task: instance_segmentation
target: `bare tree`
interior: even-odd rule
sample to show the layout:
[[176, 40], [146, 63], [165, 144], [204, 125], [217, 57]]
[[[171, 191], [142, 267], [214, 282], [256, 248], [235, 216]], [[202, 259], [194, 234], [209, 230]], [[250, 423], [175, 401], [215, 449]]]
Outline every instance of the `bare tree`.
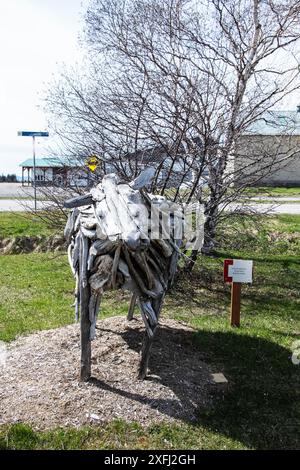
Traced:
[[[186, 203], [196, 200], [204, 203], [206, 216], [204, 252], [209, 253], [214, 248], [217, 223], [226, 205], [237, 199], [249, 184], [256, 183], [274, 168], [294, 155], [295, 149], [283, 151], [276, 145], [255, 154], [255, 162], [250, 162], [244, 147], [240, 145], [241, 139], [252, 125], [281, 103], [284, 98], [299, 88], [299, 73], [296, 47], [300, 36], [300, 2], [293, 0], [204, 0], [200, 2], [188, 0], [92, 0], [87, 12], [84, 41], [88, 48], [88, 59], [84, 73], [65, 73], [49, 93], [46, 104], [56, 123], [56, 129], [73, 154], [98, 154], [109, 169], [113, 168], [126, 179], [136, 175], [142, 165], [155, 162], [157, 169], [153, 189], [163, 194], [172, 192], [174, 200], [181, 200], [184, 193]], [[188, 189], [183, 193], [180, 188], [188, 180]], [[245, 159], [245, 164], [234, 165], [234, 161]], [[198, 255], [195, 251], [192, 255], [192, 261]], [[203, 181], [207, 187], [203, 192]]]

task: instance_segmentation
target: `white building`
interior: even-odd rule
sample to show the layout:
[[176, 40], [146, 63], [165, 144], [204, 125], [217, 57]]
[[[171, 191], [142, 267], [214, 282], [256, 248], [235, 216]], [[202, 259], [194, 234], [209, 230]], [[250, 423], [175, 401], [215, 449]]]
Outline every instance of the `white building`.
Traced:
[[[35, 170], [36, 186], [43, 186], [52, 185], [59, 186], [86, 186], [88, 182], [88, 174], [86, 169], [79, 160], [73, 160], [54, 157], [47, 157], [45, 158], [37, 158], [35, 162]], [[19, 165], [22, 167], [22, 185], [32, 185], [34, 180], [34, 169], [33, 158], [26, 160]]]

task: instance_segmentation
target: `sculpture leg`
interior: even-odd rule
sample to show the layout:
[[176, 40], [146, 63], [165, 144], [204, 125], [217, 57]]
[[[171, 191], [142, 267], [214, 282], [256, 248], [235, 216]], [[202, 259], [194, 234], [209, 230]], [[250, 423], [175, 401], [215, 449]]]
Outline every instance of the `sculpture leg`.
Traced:
[[90, 331], [91, 323], [89, 317], [89, 296], [88, 287], [86, 287], [81, 289], [80, 298], [80, 324], [81, 346], [81, 357], [80, 380], [83, 381], [88, 381], [91, 375], [91, 344]]
[[99, 291], [93, 291], [92, 288], [90, 293], [89, 308], [89, 318], [91, 326], [90, 331], [90, 338], [92, 341], [95, 337], [96, 331], [96, 324], [101, 302], [102, 293], [99, 289]]
[[136, 304], [137, 296], [135, 293], [133, 293], [131, 299], [128, 313], [127, 318], [128, 321], [132, 320], [133, 318], [134, 309]]
[[145, 378], [147, 373], [150, 354], [150, 352], [152, 345], [156, 328], [155, 328], [153, 332], [153, 336], [149, 337], [148, 333], [146, 331], [143, 341], [142, 345], [141, 358], [138, 374], [138, 377], [141, 381]]
[[[138, 378], [142, 380], [146, 377], [151, 349], [154, 337], [158, 325], [152, 325], [151, 329], [147, 328], [144, 338], [142, 346], [140, 366], [139, 367]], [[153, 310], [154, 310], [157, 321], [158, 322], [159, 315], [163, 304], [164, 294], [159, 297], [151, 302]], [[153, 334], [149, 334], [151, 330]], [[143, 319], [145, 320], [142, 312]]]
[[79, 278], [80, 286], [80, 329], [81, 351], [80, 381], [89, 381], [91, 374], [91, 343], [90, 332], [91, 324], [89, 314], [90, 291], [90, 287], [88, 282], [86, 282], [86, 257], [84, 251], [86, 251], [86, 247], [82, 242], [80, 257], [80, 272], [82, 276]]

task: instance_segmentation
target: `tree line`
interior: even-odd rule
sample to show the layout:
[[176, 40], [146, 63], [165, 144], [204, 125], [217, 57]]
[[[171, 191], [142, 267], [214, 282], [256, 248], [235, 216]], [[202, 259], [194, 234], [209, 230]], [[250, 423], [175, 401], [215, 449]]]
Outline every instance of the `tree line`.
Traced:
[[6, 174], [8, 175], [1, 174], [0, 177], [0, 182], [17, 182], [17, 178], [16, 174]]

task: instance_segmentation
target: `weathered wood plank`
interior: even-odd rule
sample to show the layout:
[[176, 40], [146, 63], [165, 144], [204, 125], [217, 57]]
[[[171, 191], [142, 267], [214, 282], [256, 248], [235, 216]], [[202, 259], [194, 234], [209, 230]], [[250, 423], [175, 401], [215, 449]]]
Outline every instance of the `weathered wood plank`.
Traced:
[[85, 195], [72, 198], [64, 202], [64, 207], [69, 208], [74, 208], [89, 205], [93, 203], [93, 199], [91, 194], [87, 194]]
[[[88, 282], [83, 282], [81, 279], [80, 286], [80, 330], [81, 352], [80, 379], [82, 381], [89, 381], [91, 374], [91, 345], [90, 332], [91, 324], [89, 316], [90, 287]], [[81, 276], [86, 270], [86, 258], [84, 254], [84, 237], [81, 237], [80, 246], [81, 244], [79, 265]]]
[[68, 243], [70, 243], [72, 235], [73, 235], [75, 231], [76, 221], [79, 215], [79, 211], [76, 207], [73, 211], [71, 211], [68, 217], [68, 220], [64, 230], [64, 235]]
[[143, 294], [154, 299], [157, 295], [156, 293], [148, 289], [147, 288], [144, 283], [142, 279], [139, 275], [132, 262], [130, 258], [129, 252], [125, 246], [123, 246], [123, 250], [126, 262], [128, 266], [130, 274], [140, 290], [142, 295]]
[[131, 297], [130, 305], [129, 308], [127, 316], [127, 320], [130, 321], [133, 319], [134, 310], [136, 305], [137, 298], [137, 294], [133, 293]]
[[156, 326], [158, 322], [155, 311], [153, 310], [151, 302], [148, 300], [144, 300], [140, 299], [139, 302], [140, 308], [141, 308], [149, 323], [152, 329]]
[[82, 232], [81, 235], [81, 254], [80, 252], [81, 259], [81, 263], [80, 276], [83, 287], [86, 287], [88, 281], [87, 278], [87, 264], [88, 256], [89, 244], [88, 239]]
[[117, 271], [119, 263], [121, 250], [121, 244], [119, 244], [116, 249], [115, 252], [112, 269], [111, 278], [112, 289], [115, 289], [116, 287], [116, 283]]
[[138, 177], [129, 184], [131, 188], [136, 190], [137, 189], [139, 190], [150, 184], [154, 177], [155, 173], [155, 169], [151, 167], [149, 167], [142, 171]]

